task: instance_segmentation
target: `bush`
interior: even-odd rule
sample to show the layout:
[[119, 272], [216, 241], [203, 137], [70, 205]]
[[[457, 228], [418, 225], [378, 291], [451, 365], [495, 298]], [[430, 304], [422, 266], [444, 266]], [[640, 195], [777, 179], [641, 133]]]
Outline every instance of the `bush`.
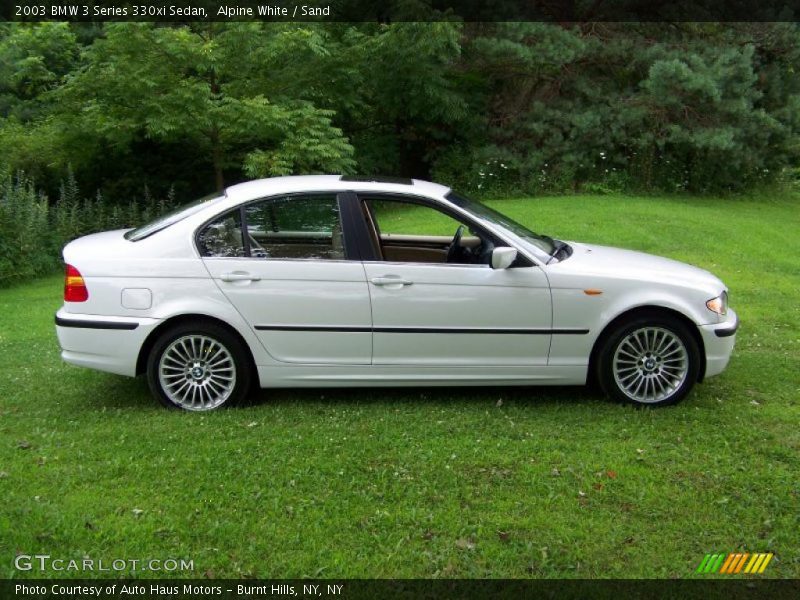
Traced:
[[14, 176], [0, 175], [0, 287], [19, 280], [55, 272], [61, 267], [61, 251], [64, 245], [81, 236], [104, 230], [133, 227], [169, 210], [176, 204], [172, 191], [166, 199], [155, 200], [145, 187], [143, 200], [134, 200], [124, 205], [108, 203], [99, 192], [94, 199], [81, 198], [73, 174], [69, 171], [66, 180], [60, 185], [58, 201], [51, 205], [45, 195], [37, 190], [33, 181], [22, 172]]
[[54, 269], [58, 263], [54, 254], [55, 246], [49, 232], [48, 207], [46, 197], [36, 191], [32, 182], [21, 174], [15, 178], [7, 176], [0, 179], [0, 285], [8, 281], [36, 276]]

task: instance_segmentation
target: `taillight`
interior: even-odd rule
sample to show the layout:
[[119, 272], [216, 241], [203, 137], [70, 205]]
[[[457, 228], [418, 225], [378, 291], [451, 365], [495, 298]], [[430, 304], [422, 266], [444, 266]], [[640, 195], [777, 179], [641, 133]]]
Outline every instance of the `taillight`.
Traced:
[[67, 264], [65, 272], [64, 297], [64, 301], [69, 302], [83, 302], [88, 300], [89, 295], [83, 277], [77, 269], [71, 265]]

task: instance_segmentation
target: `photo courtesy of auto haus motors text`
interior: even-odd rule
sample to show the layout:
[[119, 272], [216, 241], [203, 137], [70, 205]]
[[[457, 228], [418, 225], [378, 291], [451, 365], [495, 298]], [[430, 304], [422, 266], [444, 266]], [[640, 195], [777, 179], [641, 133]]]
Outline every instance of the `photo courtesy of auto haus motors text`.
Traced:
[[286, 598], [326, 598], [341, 597], [344, 589], [344, 584], [319, 583], [294, 584], [278, 583], [267, 585], [240, 584], [232, 585], [188, 584], [166, 584], [150, 582], [139, 582], [117, 583], [108, 582], [104, 584], [85, 585], [64, 583], [60, 584], [51, 584], [31, 585], [20, 583], [14, 584], [14, 593], [16, 597], [91, 598], [131, 598], [136, 597], [159, 598], [182, 597], [220, 597], [234, 594], [238, 597], [248, 598], [261, 597]]

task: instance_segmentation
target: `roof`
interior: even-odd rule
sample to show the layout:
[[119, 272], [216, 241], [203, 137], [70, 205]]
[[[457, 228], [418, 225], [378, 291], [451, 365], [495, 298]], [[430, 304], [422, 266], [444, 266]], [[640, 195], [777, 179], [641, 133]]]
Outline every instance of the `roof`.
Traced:
[[411, 180], [372, 178], [349, 178], [345, 181], [341, 175], [304, 175], [268, 178], [237, 184], [226, 189], [226, 196], [232, 200], [241, 201], [255, 199], [276, 194], [302, 192], [343, 191], [392, 192], [410, 194], [418, 194], [440, 198], [450, 191], [448, 187], [434, 183], [415, 179]]

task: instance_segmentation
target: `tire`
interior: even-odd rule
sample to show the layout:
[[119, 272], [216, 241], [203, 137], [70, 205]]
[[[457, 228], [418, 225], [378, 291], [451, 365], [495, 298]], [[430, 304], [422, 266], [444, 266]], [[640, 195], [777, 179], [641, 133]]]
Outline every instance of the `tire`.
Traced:
[[252, 369], [248, 350], [238, 338], [225, 328], [213, 323], [185, 324], [178, 325], [164, 332], [154, 344], [147, 361], [147, 381], [153, 395], [166, 407], [191, 411], [207, 411], [236, 405], [242, 402], [250, 390], [252, 379]]
[[598, 355], [596, 376], [604, 392], [616, 400], [641, 406], [664, 406], [676, 404], [688, 395], [698, 378], [700, 366], [700, 351], [697, 341], [685, 323], [672, 316], [655, 312], [642, 312], [621, 324], [606, 337], [601, 344]]

